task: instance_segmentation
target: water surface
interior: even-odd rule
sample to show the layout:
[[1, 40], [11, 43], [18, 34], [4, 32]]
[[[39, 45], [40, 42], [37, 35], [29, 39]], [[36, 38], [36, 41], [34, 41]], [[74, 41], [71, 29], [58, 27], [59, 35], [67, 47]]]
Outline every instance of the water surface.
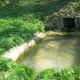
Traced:
[[71, 67], [75, 65], [78, 65], [80, 61], [80, 48], [79, 37], [73, 36], [74, 37], [64, 36], [56, 36], [52, 35], [52, 36], [49, 35], [46, 37], [39, 43], [21, 58], [18, 62], [20, 64], [25, 64], [30, 66], [36, 69], [37, 70], [42, 70], [48, 68], [64, 68], [68, 67], [72, 66]]

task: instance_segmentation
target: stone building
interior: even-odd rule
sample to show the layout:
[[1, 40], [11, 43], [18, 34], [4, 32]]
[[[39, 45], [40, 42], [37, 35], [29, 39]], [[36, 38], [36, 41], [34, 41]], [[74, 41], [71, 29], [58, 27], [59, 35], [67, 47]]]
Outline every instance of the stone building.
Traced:
[[78, 7], [77, 8], [77, 3], [72, 3], [70, 4], [63, 6], [65, 7], [60, 8], [58, 12], [55, 12], [51, 15], [49, 17], [45, 23], [45, 30], [50, 30], [61, 29], [65, 29], [63, 28], [67, 29], [67, 28], [71, 30], [72, 29], [74, 29], [78, 31], [80, 30], [80, 6]]

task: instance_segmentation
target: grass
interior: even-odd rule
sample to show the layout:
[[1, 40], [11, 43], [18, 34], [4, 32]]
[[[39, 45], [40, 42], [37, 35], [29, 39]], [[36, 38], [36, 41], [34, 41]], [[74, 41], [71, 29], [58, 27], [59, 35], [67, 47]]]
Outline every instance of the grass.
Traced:
[[28, 66], [22, 65], [18, 65], [10, 60], [11, 59], [5, 59], [7, 58], [0, 57], [0, 80], [34, 80], [36, 75], [36, 71]]
[[0, 57], [0, 80], [80, 80], [80, 66], [74, 66], [73, 68], [69, 67], [71, 68], [59, 69], [52, 69], [54, 68], [42, 70], [38, 75], [37, 72], [35, 69], [31, 68], [28, 66], [23, 65], [19, 65], [9, 59], [3, 58], [5, 57]]
[[38, 76], [36, 80], [80, 80], [80, 66], [75, 66], [74, 68], [70, 68], [60, 69], [62, 70], [58, 69], [47, 69], [42, 71]]
[[39, 32], [43, 32], [44, 30], [44, 25], [42, 21], [35, 17], [35, 14], [32, 13], [33, 9], [32, 7], [32, 3], [31, 3], [27, 1], [27, 2], [25, 1], [27, 6], [23, 5], [24, 3], [24, 1], [19, 3], [20, 2], [14, 2], [14, 4], [12, 7], [11, 3], [12, 5], [12, 1], [10, 4], [8, 0], [5, 1], [7, 1], [6, 4], [3, 5], [0, 9], [0, 54], [2, 54], [6, 51], [14, 46], [19, 45], [26, 41], [30, 41], [32, 38], [34, 33]]
[[[14, 46], [19, 45], [25, 41], [28, 41], [32, 38], [33, 34], [39, 31], [40, 32], [44, 30], [44, 26], [42, 22], [37, 19], [34, 18], [34, 15], [27, 15], [28, 19], [31, 19], [26, 21], [25, 20], [18, 18], [20, 19], [6, 19], [8, 20], [4, 19], [0, 19], [0, 54], [9, 49], [10, 48], [12, 48]], [[30, 20], [33, 19], [32, 21]]]
[[[68, 7], [69, 9], [68, 13], [70, 14], [74, 13], [74, 9], [79, 11], [78, 12], [79, 14], [80, 2], [79, 0], [77, 1], [79, 2], [73, 2], [76, 0], [64, 0], [66, 1], [58, 0], [4, 0], [6, 1], [2, 0], [0, 2], [0, 54], [4, 53], [6, 51], [14, 46], [19, 45], [26, 41], [29, 41], [32, 37], [34, 33], [42, 31], [43, 33], [44, 29], [44, 21], [45, 23], [47, 19], [55, 13], [59, 12], [59, 11], [62, 7], [66, 5], [69, 6], [66, 4], [72, 5], [72, 7], [70, 6], [71, 8]], [[9, 60], [5, 58], [1, 58], [0, 56], [0, 80], [34, 80], [36, 78], [36, 80], [80, 80], [80, 66], [78, 66], [73, 68], [65, 69], [61, 70], [49, 69], [42, 71], [38, 76], [37, 74], [37, 78], [34, 76], [36, 75], [36, 71], [33, 69], [27, 66], [23, 65], [18, 65], [10, 60]], [[4, 2], [1, 2], [2, 1]], [[9, 2], [10, 1], [12, 2]]]
[[[4, 1], [4, 0], [3, 1], [1, 0], [0, 3], [1, 4], [0, 7], [0, 54], [4, 53], [7, 50], [13, 47], [14, 46], [19, 45], [25, 41], [29, 41], [32, 38], [33, 34], [39, 31], [44, 31], [44, 27], [45, 23], [44, 25], [45, 22], [49, 17], [50, 16], [59, 11], [60, 9], [61, 8], [66, 5], [68, 4], [71, 5], [73, 4], [70, 4], [75, 2], [71, 0], [62, 1], [62, 0], [57, 1], [59, 0], [55, 1], [57, 0], [43, 0], [45, 1], [41, 0], [29, 0], [31, 1], [26, 0], [22, 1], [24, 0], [13, 0], [9, 1], [9, 0]], [[76, 7], [77, 9], [80, 5], [79, 6], [78, 2], [76, 2], [75, 6], [78, 6]]]

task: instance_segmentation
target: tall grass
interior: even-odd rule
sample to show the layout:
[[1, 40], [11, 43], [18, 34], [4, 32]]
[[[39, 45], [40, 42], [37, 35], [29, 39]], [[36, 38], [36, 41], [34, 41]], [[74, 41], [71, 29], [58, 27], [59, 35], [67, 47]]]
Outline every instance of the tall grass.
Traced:
[[5, 51], [13, 47], [14, 46], [19, 45], [26, 41], [29, 41], [32, 37], [34, 33], [39, 32], [43, 32], [44, 30], [44, 25], [43, 23], [39, 18], [38, 16], [37, 18], [33, 10], [34, 8], [33, 9], [34, 3], [35, 1], [30, 0], [32, 1], [24, 0], [25, 1], [19, 0], [20, 1], [14, 0], [10, 0], [12, 1], [7, 0], [5, 1], [0, 1], [0, 2], [2, 5], [0, 8], [0, 54], [4, 53]]
[[54, 68], [42, 70], [41, 72], [37, 74], [37, 70], [34, 69], [29, 67], [30, 66], [25, 65], [21, 64], [23, 65], [19, 65], [14, 62], [13, 62], [9, 59], [3, 58], [5, 57], [0, 57], [0, 80], [80, 80], [80, 66], [74, 66], [73, 68], [69, 67], [71, 68], [59, 69], [54, 69]]
[[40, 73], [36, 79], [37, 80], [80, 80], [80, 66], [75, 66], [74, 68], [70, 68], [60, 69], [62, 70], [58, 69], [48, 69], [44, 70]]
[[31, 22], [31, 19], [27, 21], [20, 19], [13, 19], [15, 20], [11, 19], [10, 20], [8, 19], [9, 20], [1, 19], [0, 20], [0, 54], [6, 50], [14, 46], [19, 45], [25, 41], [28, 41], [32, 38], [33, 34], [37, 32], [38, 31], [43, 31], [44, 29], [43, 23], [37, 19], [36, 18], [35, 20], [32, 15], [28, 15], [28, 19], [31, 18], [33, 19]]
[[36, 71], [28, 66], [22, 65], [18, 65], [10, 60], [11, 59], [5, 59], [7, 58], [0, 57], [0, 80], [34, 80], [36, 75]]

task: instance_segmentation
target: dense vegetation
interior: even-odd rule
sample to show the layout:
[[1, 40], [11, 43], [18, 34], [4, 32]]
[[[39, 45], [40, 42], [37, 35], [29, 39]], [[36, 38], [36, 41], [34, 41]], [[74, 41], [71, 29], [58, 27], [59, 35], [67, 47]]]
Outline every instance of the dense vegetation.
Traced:
[[27, 66], [23, 65], [18, 65], [10, 60], [2, 57], [0, 57], [0, 80], [34, 80], [36, 75], [36, 71], [33, 69]]
[[29, 7], [28, 3], [25, 4], [28, 6], [28, 7], [27, 7], [23, 5], [24, 3], [22, 4], [22, 6], [20, 2], [20, 6], [18, 2], [16, 4], [14, 3], [13, 2], [14, 6], [10, 5], [13, 3], [8, 4], [10, 3], [6, 2], [7, 3], [3, 5], [0, 9], [0, 54], [1, 54], [5, 51], [14, 46], [19, 45], [25, 41], [28, 41], [32, 38], [33, 34], [39, 31], [44, 31], [44, 27], [43, 22], [36, 18], [34, 14], [33, 13], [27, 14], [30, 12], [32, 12], [32, 7]]
[[70, 5], [70, 7], [68, 7], [68, 13], [70, 13], [70, 11], [74, 12], [74, 9], [79, 11], [77, 13], [79, 12], [80, 4], [79, 5], [80, 1], [78, 0], [64, 0], [66, 1], [60, 0], [28, 0], [30, 1], [26, 0], [0, 0], [0, 54], [1, 54], [10, 48], [14, 46], [19, 45], [25, 41], [29, 41], [32, 38], [33, 34], [39, 31], [44, 31], [44, 24], [49, 17], [55, 15], [53, 16], [58, 16], [57, 12], [59, 12], [59, 9], [66, 5]]
[[28, 41], [32, 38], [33, 34], [37, 32], [38, 31], [43, 31], [43, 23], [42, 22], [37, 20], [38, 19], [34, 19], [32, 15], [28, 15], [28, 18], [33, 19], [32, 21], [28, 21], [30, 20], [26, 21], [19, 19], [13, 19], [15, 20], [9, 19], [11, 20], [7, 19], [9, 20], [1, 19], [0, 20], [0, 54], [6, 50], [7, 50], [12, 47], [18, 45], [19, 45], [25, 41]]
[[47, 69], [41, 72], [38, 76], [36, 80], [80, 80], [80, 66], [77, 66], [73, 68], [61, 69], [63, 70], [55, 69]]
[[80, 66], [76, 66], [72, 68], [62, 69], [63, 70], [57, 69], [48, 69], [44, 70], [39, 73], [37, 73], [37, 71], [33, 69], [28, 66], [23, 65], [19, 65], [13, 62], [9, 59], [8, 59], [1, 57], [0, 58], [0, 80], [80, 80]]
[[[77, 12], [80, 13], [80, 0], [0, 0], [0, 54], [1, 54], [10, 48], [14, 46], [19, 45], [24, 42], [27, 41], [28, 41], [32, 38], [33, 34], [39, 31], [44, 31], [44, 24], [47, 19], [51, 16], [58, 16], [57, 11], [58, 13], [59, 9], [68, 4], [72, 5], [69, 7], [68, 16], [70, 12], [72, 14], [74, 13], [74, 9], [79, 11]], [[36, 78], [36, 71], [33, 69], [27, 66], [23, 65], [19, 65], [15, 63], [8, 59], [0, 57], [0, 80], [35, 80], [33, 79], [40, 80], [80, 80], [80, 68], [79, 66], [72, 68], [60, 70], [56, 69], [49, 69], [42, 71]], [[79, 17], [80, 15], [80, 14], [78, 15]]]

